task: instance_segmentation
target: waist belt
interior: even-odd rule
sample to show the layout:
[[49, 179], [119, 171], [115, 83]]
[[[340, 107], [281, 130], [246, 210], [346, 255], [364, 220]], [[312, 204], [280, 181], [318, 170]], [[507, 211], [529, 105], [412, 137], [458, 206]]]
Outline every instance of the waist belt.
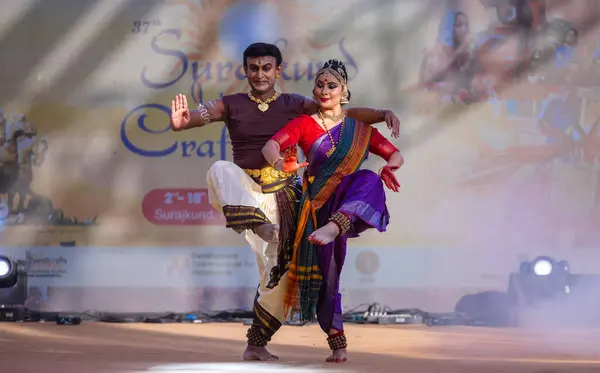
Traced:
[[296, 177], [296, 173], [292, 173], [280, 171], [270, 166], [266, 166], [261, 169], [242, 169], [248, 175], [258, 184], [262, 187], [263, 193], [273, 193], [283, 188], [291, 182]]

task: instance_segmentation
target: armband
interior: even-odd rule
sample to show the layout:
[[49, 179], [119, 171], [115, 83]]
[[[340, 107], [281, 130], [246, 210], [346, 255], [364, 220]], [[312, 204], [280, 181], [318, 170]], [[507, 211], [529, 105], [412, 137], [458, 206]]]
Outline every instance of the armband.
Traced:
[[204, 124], [209, 124], [211, 121], [210, 115], [207, 108], [201, 103], [199, 103], [196, 111], [200, 114], [204, 121]]

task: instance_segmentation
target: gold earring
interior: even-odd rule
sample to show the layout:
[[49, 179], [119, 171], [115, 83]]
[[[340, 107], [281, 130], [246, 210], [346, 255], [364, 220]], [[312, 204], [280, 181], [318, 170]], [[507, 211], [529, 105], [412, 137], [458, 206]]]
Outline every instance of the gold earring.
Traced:
[[280, 78], [280, 74], [278, 74], [277, 73], [276, 78]]
[[348, 96], [348, 92], [347, 88], [344, 88], [342, 92], [340, 104], [345, 104], [349, 103]]

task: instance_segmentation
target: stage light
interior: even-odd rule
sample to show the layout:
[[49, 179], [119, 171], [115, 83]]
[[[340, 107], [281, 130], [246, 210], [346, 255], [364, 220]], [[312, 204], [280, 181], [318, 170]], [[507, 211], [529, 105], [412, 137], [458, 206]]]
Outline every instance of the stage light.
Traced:
[[551, 277], [556, 278], [568, 276], [570, 271], [568, 262], [564, 260], [558, 261], [548, 256], [540, 256], [529, 262], [525, 262], [521, 263], [519, 273], [526, 276], [530, 275], [534, 275], [538, 277]]
[[16, 263], [9, 258], [4, 256], [0, 256], [0, 288], [10, 288], [14, 286], [17, 282], [17, 267]]
[[566, 295], [570, 293], [571, 285], [571, 275], [569, 269], [569, 265], [567, 261], [558, 261], [548, 256], [540, 256], [529, 262], [525, 262], [521, 263], [519, 273], [511, 275], [509, 283], [509, 293], [515, 296], [520, 295], [516, 299], [518, 298], [520, 304], [532, 304], [542, 300], [551, 299], [561, 295]]
[[0, 256], [0, 277], [4, 277], [7, 275], [8, 275], [11, 270], [11, 262], [5, 258], [1, 258]]
[[548, 276], [552, 273], [554, 265], [553, 261], [551, 258], [545, 257], [538, 257], [540, 258], [536, 258], [533, 262], [532, 269], [533, 267], [533, 273], [538, 276]]
[[6, 256], [0, 255], [0, 321], [17, 321], [22, 320], [24, 306], [27, 296], [28, 285], [26, 263], [22, 261], [13, 260]]

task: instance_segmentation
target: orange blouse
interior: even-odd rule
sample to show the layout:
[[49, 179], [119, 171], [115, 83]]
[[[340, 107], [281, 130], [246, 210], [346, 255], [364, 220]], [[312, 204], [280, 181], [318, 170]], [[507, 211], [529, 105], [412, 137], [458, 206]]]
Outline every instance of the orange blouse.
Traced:
[[[315, 119], [307, 115], [302, 115], [291, 121], [283, 128], [276, 133], [271, 139], [277, 142], [282, 150], [298, 144], [306, 156], [308, 155], [311, 146], [316, 140], [326, 133], [325, 129], [315, 121]], [[399, 150], [375, 128], [373, 128], [369, 146], [369, 151], [387, 161], [395, 151]]]

